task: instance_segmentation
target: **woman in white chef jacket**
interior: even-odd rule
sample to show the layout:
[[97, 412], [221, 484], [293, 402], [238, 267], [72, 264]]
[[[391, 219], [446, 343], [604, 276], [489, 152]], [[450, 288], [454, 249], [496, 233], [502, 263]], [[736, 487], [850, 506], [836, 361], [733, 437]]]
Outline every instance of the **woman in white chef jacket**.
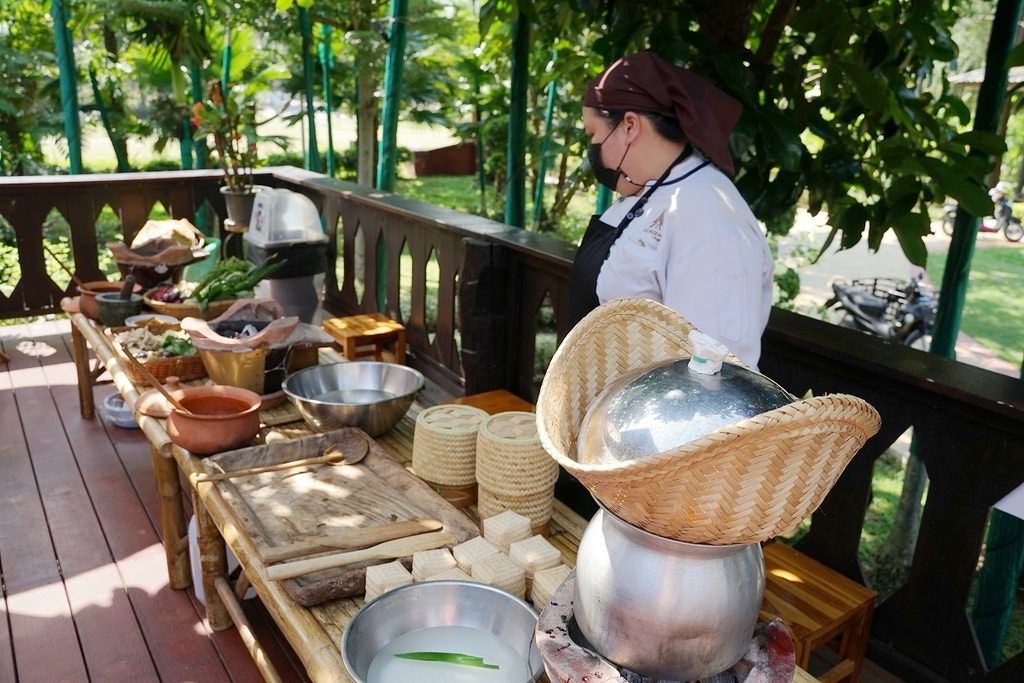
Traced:
[[729, 177], [735, 173], [728, 147], [728, 137], [741, 112], [740, 104], [696, 74], [670, 64], [648, 51], [622, 58], [591, 83], [584, 98], [583, 122], [592, 144], [588, 155], [597, 180], [621, 194], [619, 199], [600, 216], [593, 217], [577, 253], [569, 280], [571, 325], [601, 303], [620, 297], [645, 297], [671, 306], [699, 329], [723, 343], [748, 366], [756, 368], [760, 355], [760, 340], [768, 318], [772, 295], [772, 258], [763, 231]]

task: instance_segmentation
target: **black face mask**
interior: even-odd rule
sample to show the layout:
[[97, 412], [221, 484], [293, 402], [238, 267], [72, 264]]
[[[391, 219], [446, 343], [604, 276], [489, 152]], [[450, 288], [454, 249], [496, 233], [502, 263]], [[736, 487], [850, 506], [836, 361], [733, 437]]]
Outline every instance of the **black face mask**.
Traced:
[[604, 142], [608, 139], [618, 126], [617, 123], [601, 143], [593, 143], [589, 146], [587, 156], [593, 173], [598, 183], [613, 191], [617, 189], [619, 177], [623, 174], [621, 170], [621, 164], [629, 150], [628, 144], [619, 163], [616, 168], [612, 169], [604, 165], [601, 156], [601, 149]]

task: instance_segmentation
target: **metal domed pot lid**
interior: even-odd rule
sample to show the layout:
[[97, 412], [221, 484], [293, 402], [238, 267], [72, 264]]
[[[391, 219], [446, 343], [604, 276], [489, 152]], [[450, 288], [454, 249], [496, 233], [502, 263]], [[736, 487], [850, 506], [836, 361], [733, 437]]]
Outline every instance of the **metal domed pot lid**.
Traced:
[[795, 399], [779, 385], [761, 374], [742, 366], [721, 362], [728, 352], [723, 345], [698, 332], [691, 332], [694, 357], [659, 362], [624, 375], [607, 386], [592, 402], [581, 424], [577, 446], [577, 461], [588, 464], [609, 464], [657, 455], [704, 436], [720, 428], [789, 404]]

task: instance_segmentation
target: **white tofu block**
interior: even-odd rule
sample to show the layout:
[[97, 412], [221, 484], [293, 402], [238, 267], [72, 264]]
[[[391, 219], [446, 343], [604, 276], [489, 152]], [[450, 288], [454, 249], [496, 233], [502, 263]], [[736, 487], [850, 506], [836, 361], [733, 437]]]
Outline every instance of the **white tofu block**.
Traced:
[[455, 567], [430, 577], [426, 581], [449, 580], [455, 580], [479, 582], [479, 580], [473, 578], [468, 574], [459, 568]]
[[413, 580], [417, 582], [422, 581], [440, 573], [457, 567], [457, 563], [451, 552], [446, 548], [441, 548], [417, 552], [412, 555], [412, 572]]
[[472, 577], [497, 588], [504, 590], [520, 598], [525, 598], [526, 577], [524, 569], [516, 564], [504, 553], [496, 553], [473, 564]]
[[536, 535], [527, 539], [515, 542], [510, 545], [509, 554], [511, 560], [525, 569], [527, 580], [532, 579], [537, 571], [553, 567], [561, 563], [561, 552], [540, 535]]
[[455, 559], [459, 568], [466, 572], [471, 574], [473, 565], [478, 561], [487, 557], [498, 553], [499, 549], [493, 544], [482, 537], [477, 536], [461, 544], [454, 546], [452, 550]]
[[365, 587], [365, 600], [369, 602], [381, 594], [395, 588], [413, 583], [413, 576], [398, 560], [390, 563], [369, 566], [366, 570]]
[[484, 538], [490, 541], [501, 550], [507, 553], [511, 543], [529, 538], [532, 534], [531, 519], [510, 510], [506, 510], [498, 515], [484, 519], [482, 524]]
[[554, 567], [541, 570], [535, 574], [531, 583], [530, 601], [538, 611], [543, 610], [549, 603], [553, 594], [562, 584], [570, 572], [570, 568], [562, 563]]

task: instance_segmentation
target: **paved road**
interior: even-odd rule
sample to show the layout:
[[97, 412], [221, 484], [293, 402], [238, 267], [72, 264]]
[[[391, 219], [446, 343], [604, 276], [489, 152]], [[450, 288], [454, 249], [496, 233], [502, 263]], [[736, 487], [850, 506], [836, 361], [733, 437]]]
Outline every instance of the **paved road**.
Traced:
[[[865, 240], [848, 250], [838, 250], [838, 239], [816, 263], [798, 268], [801, 279], [801, 293], [796, 301], [799, 311], [814, 316], [814, 309], [821, 307], [831, 294], [831, 282], [838, 277], [847, 280], [859, 278], [890, 277], [905, 279], [923, 272], [906, 260], [895, 236], [891, 232], [886, 234], [878, 251], [870, 252]], [[801, 245], [818, 249], [829, 235], [823, 216], [813, 217], [801, 210], [798, 214], [795, 226], [780, 248], [780, 256]], [[1019, 378], [1020, 368], [999, 358], [962, 332], [957, 343], [957, 358], [961, 361]], [[941, 254], [948, 250], [950, 238], [942, 233], [937, 222], [932, 228], [936, 233], [924, 239], [930, 254]], [[1012, 246], [1024, 249], [1024, 241], [1014, 245], [1003, 238], [1001, 234], [983, 233], [978, 236], [976, 245], [977, 249]]]

